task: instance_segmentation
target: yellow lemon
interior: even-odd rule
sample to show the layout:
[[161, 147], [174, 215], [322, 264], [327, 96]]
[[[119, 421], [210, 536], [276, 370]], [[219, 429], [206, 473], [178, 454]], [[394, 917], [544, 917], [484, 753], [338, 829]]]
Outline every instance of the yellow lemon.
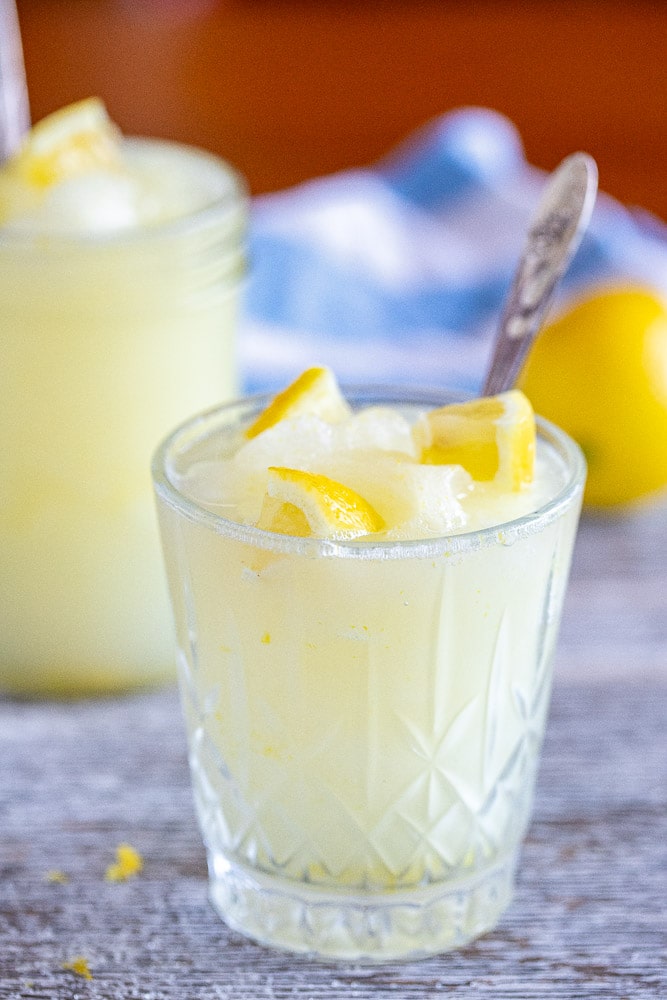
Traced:
[[312, 414], [332, 423], [340, 422], [349, 415], [350, 409], [341, 392], [334, 374], [327, 367], [312, 367], [303, 372], [298, 378], [285, 389], [276, 395], [245, 432], [247, 438], [252, 438], [281, 421], [302, 414]]
[[67, 106], [44, 118], [31, 129], [16, 155], [6, 164], [6, 169], [26, 183], [37, 188], [44, 188], [76, 175], [93, 169], [114, 167], [120, 163], [119, 133], [109, 118], [103, 102], [96, 98], [90, 98]]
[[500, 394], [448, 405], [425, 414], [415, 427], [415, 435], [423, 463], [461, 465], [476, 481], [492, 481], [502, 488], [515, 491], [533, 480], [535, 449], [535, 424], [533, 410], [527, 397], [517, 389]]
[[283, 467], [270, 467], [265, 499], [257, 526], [266, 530], [289, 535], [346, 538], [381, 531], [385, 526], [383, 520], [374, 508], [360, 495], [343, 484], [316, 473]]
[[628, 287], [602, 290], [577, 302], [539, 333], [519, 382], [539, 413], [564, 428], [577, 440], [586, 455], [589, 469], [584, 502], [591, 507], [611, 508], [649, 495], [667, 485], [667, 305], [657, 292], [644, 288]]

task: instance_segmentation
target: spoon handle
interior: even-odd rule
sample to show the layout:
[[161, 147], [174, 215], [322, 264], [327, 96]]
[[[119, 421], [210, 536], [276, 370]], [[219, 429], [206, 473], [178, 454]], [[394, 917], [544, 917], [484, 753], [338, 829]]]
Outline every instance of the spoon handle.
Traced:
[[583, 153], [575, 153], [565, 159], [550, 177], [531, 224], [516, 274], [503, 310], [492, 360], [482, 391], [482, 395], [491, 395], [508, 390], [514, 385], [533, 340], [541, 325], [555, 289], [577, 248], [590, 219], [597, 192], [597, 165], [591, 157]]
[[14, 0], [0, 0], [0, 164], [16, 150], [30, 127], [30, 120], [28, 96], [19, 25], [16, 7]]

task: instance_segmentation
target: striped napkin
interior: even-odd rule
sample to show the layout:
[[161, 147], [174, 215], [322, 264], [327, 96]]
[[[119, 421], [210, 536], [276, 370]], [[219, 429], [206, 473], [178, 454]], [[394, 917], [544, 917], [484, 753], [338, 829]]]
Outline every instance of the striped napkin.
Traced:
[[[546, 176], [526, 162], [520, 138], [513, 124], [494, 110], [467, 107], [434, 120], [371, 168], [350, 170], [305, 183], [286, 191], [253, 199], [250, 233], [251, 276], [247, 290], [241, 342], [241, 361], [246, 391], [272, 389], [289, 381], [310, 364], [330, 364], [342, 381], [377, 381], [443, 386], [470, 394], [480, 390], [503, 298], [511, 281], [530, 217]], [[596, 285], [629, 280], [650, 282], [667, 291], [667, 226], [645, 212], [629, 210], [601, 193], [589, 229], [560, 287], [555, 307]]]

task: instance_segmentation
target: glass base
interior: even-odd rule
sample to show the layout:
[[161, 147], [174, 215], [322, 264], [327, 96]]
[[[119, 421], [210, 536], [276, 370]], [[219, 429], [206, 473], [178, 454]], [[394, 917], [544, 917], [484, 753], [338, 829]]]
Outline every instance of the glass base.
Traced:
[[511, 901], [517, 857], [514, 852], [492, 867], [466, 878], [416, 889], [364, 895], [354, 891], [333, 891], [328, 888], [291, 882], [246, 868], [219, 857], [210, 859], [210, 900], [229, 927], [264, 945], [320, 958], [375, 962], [415, 959], [456, 949], [493, 928]]

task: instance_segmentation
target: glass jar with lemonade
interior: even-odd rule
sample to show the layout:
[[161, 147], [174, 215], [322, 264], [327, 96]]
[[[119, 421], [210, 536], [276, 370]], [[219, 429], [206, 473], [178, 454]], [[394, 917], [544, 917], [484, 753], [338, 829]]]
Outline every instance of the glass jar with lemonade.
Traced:
[[36, 125], [17, 154], [0, 169], [0, 660], [0, 688], [18, 694], [67, 696], [110, 692], [150, 684], [172, 676], [171, 628], [162, 578], [148, 467], [155, 440], [192, 410], [213, 405], [237, 392], [235, 333], [243, 277], [247, 201], [243, 181], [232, 167], [206, 152], [168, 142], [122, 138], [99, 100], [90, 99], [63, 109]]

